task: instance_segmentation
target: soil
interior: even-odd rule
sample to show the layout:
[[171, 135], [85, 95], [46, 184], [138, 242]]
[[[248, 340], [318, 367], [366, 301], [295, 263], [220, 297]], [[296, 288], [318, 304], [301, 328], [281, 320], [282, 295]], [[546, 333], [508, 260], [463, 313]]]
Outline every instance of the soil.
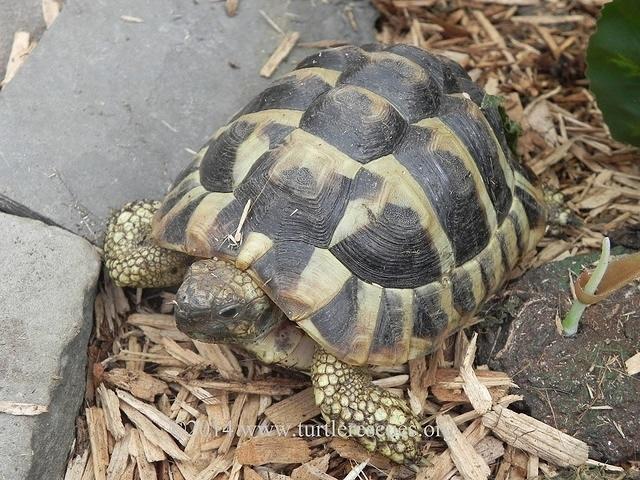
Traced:
[[488, 363], [491, 369], [507, 372], [519, 387], [513, 392], [524, 395], [523, 411], [586, 442], [591, 447], [590, 458], [615, 464], [640, 458], [640, 375], [628, 376], [624, 362], [640, 350], [640, 287], [637, 282], [618, 291], [605, 301], [587, 308], [582, 318], [579, 333], [573, 338], [565, 338], [558, 331], [557, 325], [570, 306], [569, 270], [577, 274], [583, 266], [589, 266], [595, 259], [594, 254], [567, 259], [532, 270], [515, 282], [504, 295], [487, 310], [490, 326], [484, 327], [479, 360]]

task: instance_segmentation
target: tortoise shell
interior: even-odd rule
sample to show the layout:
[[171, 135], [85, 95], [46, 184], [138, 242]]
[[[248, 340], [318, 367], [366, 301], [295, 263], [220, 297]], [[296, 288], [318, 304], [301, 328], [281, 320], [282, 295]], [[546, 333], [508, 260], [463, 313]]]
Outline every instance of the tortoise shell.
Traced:
[[295, 69], [258, 95], [207, 143], [175, 181], [154, 220], [154, 239], [162, 246], [202, 258], [221, 257], [235, 262], [238, 267], [249, 272], [282, 311], [329, 352], [352, 364], [398, 364], [431, 350], [445, 337], [467, 324], [483, 301], [496, 290], [521, 257], [535, 246], [545, 228], [546, 212], [536, 180], [510, 155], [497, 107], [483, 104], [484, 93], [457, 63], [404, 44], [387, 47], [372, 45], [361, 48], [350, 46], [324, 50], [303, 60]]

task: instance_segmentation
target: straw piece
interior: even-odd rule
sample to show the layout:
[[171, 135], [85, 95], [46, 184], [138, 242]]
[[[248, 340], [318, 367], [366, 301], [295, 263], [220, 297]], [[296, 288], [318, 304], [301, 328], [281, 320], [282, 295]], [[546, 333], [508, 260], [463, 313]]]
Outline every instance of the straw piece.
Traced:
[[260, 70], [260, 75], [266, 78], [270, 78], [280, 64], [289, 54], [297, 42], [300, 36], [299, 32], [290, 32], [284, 36], [281, 42], [268, 60]]

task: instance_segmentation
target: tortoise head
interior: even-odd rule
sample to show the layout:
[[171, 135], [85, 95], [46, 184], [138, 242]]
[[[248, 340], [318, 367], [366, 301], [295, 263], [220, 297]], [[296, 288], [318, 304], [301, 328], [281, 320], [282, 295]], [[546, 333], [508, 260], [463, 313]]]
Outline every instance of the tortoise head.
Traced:
[[266, 335], [281, 319], [275, 306], [264, 292], [251, 278], [248, 274], [238, 269], [231, 263], [217, 259], [198, 260], [190, 266], [177, 293], [175, 315], [178, 328], [191, 337], [202, 341], [214, 343], [243, 343], [252, 342]]

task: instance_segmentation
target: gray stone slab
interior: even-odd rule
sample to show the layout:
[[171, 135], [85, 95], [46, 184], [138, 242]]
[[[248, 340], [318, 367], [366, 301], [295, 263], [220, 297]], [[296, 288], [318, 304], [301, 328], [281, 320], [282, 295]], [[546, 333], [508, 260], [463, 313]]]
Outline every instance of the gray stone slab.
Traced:
[[62, 477], [74, 434], [74, 421], [83, 400], [87, 343], [92, 324], [94, 290], [100, 266], [100, 260], [95, 248], [85, 240], [60, 228], [47, 226], [38, 221], [16, 217], [0, 213], [0, 348], [0, 401], [48, 405], [48, 413], [31, 417], [0, 414], [0, 480], [57, 479]]
[[40, 38], [45, 29], [44, 20], [42, 14], [42, 0], [0, 0], [0, 79], [4, 78], [7, 63], [9, 59], [11, 47], [13, 43], [13, 36], [16, 31], [26, 31], [31, 34], [31, 38], [36, 40]]
[[[67, 0], [64, 9], [13, 81], [0, 94], [0, 193], [98, 244], [104, 221], [110, 210], [133, 198], [161, 198], [177, 172], [191, 159], [186, 149], [196, 149], [235, 112], [269, 83], [257, 73], [282, 38], [258, 12], [263, 9], [284, 31], [301, 31], [301, 42], [340, 38], [358, 44], [373, 41], [374, 12], [367, 0], [242, 0], [237, 17], [229, 18], [224, 12], [224, 2], [205, 0]], [[284, 73], [313, 50], [298, 47], [277, 73]], [[350, 9], [359, 27], [354, 32], [344, 9]], [[140, 18], [140, 23], [122, 20], [122, 15]]]

